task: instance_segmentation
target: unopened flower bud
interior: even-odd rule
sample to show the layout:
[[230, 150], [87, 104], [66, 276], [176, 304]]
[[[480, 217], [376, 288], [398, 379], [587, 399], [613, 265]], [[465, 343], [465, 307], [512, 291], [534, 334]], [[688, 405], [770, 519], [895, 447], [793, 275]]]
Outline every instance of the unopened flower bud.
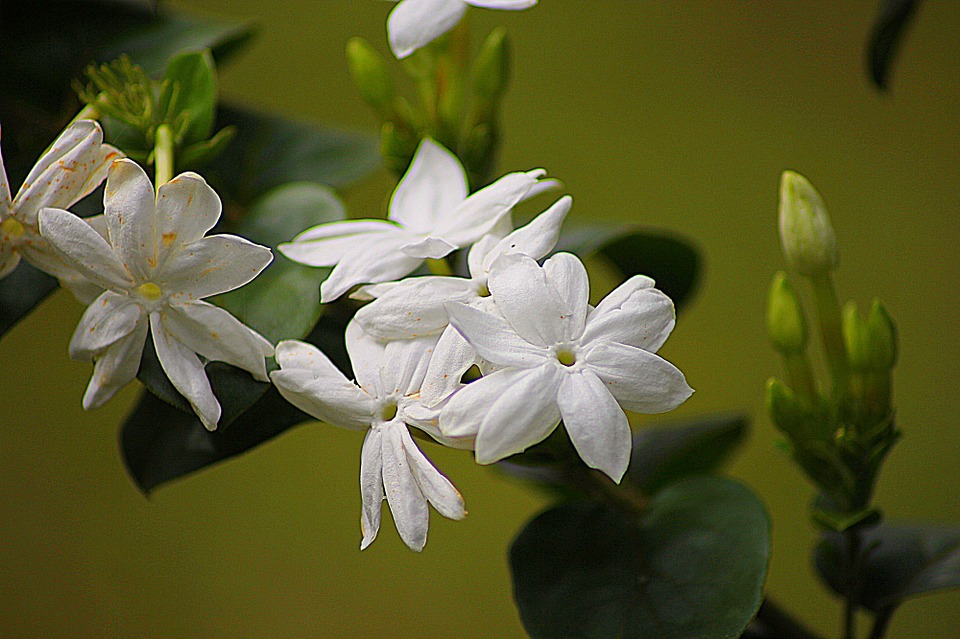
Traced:
[[794, 289], [785, 273], [781, 271], [775, 274], [769, 292], [766, 318], [768, 333], [777, 351], [784, 355], [802, 353], [806, 345], [808, 335], [807, 328], [800, 302]]
[[481, 48], [473, 68], [473, 89], [480, 100], [493, 104], [499, 101], [509, 81], [510, 74], [511, 58], [510, 46], [506, 30], [500, 26], [489, 34]]
[[882, 373], [889, 371], [895, 365], [898, 355], [898, 340], [896, 326], [879, 299], [874, 299], [866, 322], [870, 336], [872, 365], [875, 372]]
[[806, 440], [808, 431], [807, 425], [808, 419], [808, 414], [792, 390], [776, 378], [770, 378], [767, 383], [766, 390], [766, 404], [768, 413], [775, 426], [791, 440], [798, 443]]
[[353, 37], [348, 41], [346, 51], [347, 59], [350, 71], [356, 85], [363, 99], [380, 114], [385, 117], [388, 112], [394, 96], [394, 89], [392, 81], [384, 60], [376, 50], [364, 39], [357, 37]]
[[842, 317], [842, 330], [845, 347], [850, 367], [853, 371], [866, 372], [871, 371], [871, 350], [869, 330], [866, 322], [860, 315], [855, 301], [851, 300], [844, 305]]
[[780, 191], [779, 220], [781, 242], [784, 254], [790, 266], [799, 273], [806, 276], [824, 275], [834, 270], [838, 263], [838, 255], [836, 237], [824, 204], [822, 198], [806, 178], [792, 171], [784, 171], [781, 178]]

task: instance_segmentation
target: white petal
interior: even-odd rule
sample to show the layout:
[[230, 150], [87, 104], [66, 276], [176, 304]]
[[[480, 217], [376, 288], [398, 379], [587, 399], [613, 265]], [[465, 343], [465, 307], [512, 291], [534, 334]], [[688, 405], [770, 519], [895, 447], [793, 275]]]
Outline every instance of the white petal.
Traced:
[[623, 408], [640, 413], [658, 413], [671, 410], [685, 401], [694, 392], [687, 384], [682, 372], [670, 363], [658, 356], [640, 348], [616, 343], [600, 343], [585, 352], [584, 361], [604, 383]]
[[404, 231], [395, 225], [381, 220], [358, 220], [327, 223], [310, 228], [296, 236], [291, 242], [278, 245], [278, 250], [285, 256], [294, 261], [310, 266], [333, 266], [356, 250], [357, 239], [373, 237], [385, 239]]
[[205, 302], [198, 301], [179, 304], [172, 304], [160, 313], [161, 321], [167, 332], [174, 336], [180, 343], [209, 360], [222, 361], [246, 370], [260, 381], [268, 381], [264, 358], [273, 355], [273, 347], [267, 340], [234, 317], [226, 310]]
[[196, 354], [177, 340], [166, 331], [158, 313], [152, 313], [150, 317], [150, 325], [156, 352], [161, 365], [168, 378], [177, 390], [187, 399], [205, 427], [209, 430], [215, 430], [221, 413], [221, 408], [211, 388], [203, 366]]
[[631, 431], [625, 414], [602, 381], [590, 369], [565, 374], [557, 398], [561, 416], [572, 443], [587, 466], [601, 470], [618, 484], [628, 467], [632, 445]]
[[448, 324], [447, 314], [443, 304], [452, 301], [466, 302], [472, 296], [472, 281], [463, 278], [430, 276], [407, 279], [396, 283], [374, 301], [360, 309], [354, 316], [366, 332], [380, 339], [406, 339], [442, 331]]
[[364, 430], [369, 428], [374, 419], [376, 403], [370, 396], [354, 384], [341, 376], [337, 378], [322, 376], [318, 377], [315, 372], [305, 369], [293, 368], [270, 372], [270, 378], [282, 396], [293, 405], [317, 419], [337, 427], [350, 430]]
[[385, 343], [375, 338], [364, 331], [358, 322], [351, 320], [345, 331], [345, 343], [355, 378], [358, 384], [370, 394], [375, 397], [381, 397], [380, 382], [380, 375], [385, 349]]
[[[455, 210], [467, 197], [467, 178], [461, 163], [454, 154], [430, 138], [425, 138], [420, 144], [407, 171], [394, 192], [389, 207], [389, 219], [418, 234], [429, 234], [447, 217], [454, 215]], [[458, 4], [460, 0], [445, 0], [444, 5]], [[393, 13], [402, 11], [399, 5]], [[420, 3], [424, 0], [413, 0]]]
[[213, 235], [182, 247], [170, 255], [157, 275], [156, 282], [162, 289], [171, 293], [174, 301], [196, 300], [236, 289], [253, 280], [274, 259], [270, 249], [234, 235]]
[[386, 395], [394, 395], [405, 396], [418, 393], [439, 335], [436, 335], [407, 340], [396, 340], [388, 342], [385, 347], [380, 372], [380, 391]]
[[502, 177], [495, 182], [469, 196], [455, 211], [439, 220], [431, 234], [459, 247], [466, 246], [475, 242], [496, 227], [505, 216], [509, 216], [511, 210], [518, 202], [523, 201], [545, 171], [541, 169], [531, 171], [512, 173]]
[[472, 245], [467, 255], [467, 261], [469, 273], [474, 280], [481, 281], [485, 283], [489, 266], [492, 262], [500, 253], [494, 250], [502, 240], [491, 233], [484, 236]]
[[592, 312], [590, 317], [603, 314], [615, 308], [619, 308], [627, 300], [638, 291], [654, 287], [655, 283], [653, 279], [642, 275], [635, 275], [630, 278], [608, 294], [603, 299]]
[[145, 316], [141, 316], [133, 331], [121, 339], [115, 342], [97, 356], [93, 374], [83, 398], [83, 408], [88, 410], [100, 407], [120, 389], [135, 379], [140, 365], [142, 353], [147, 335], [149, 324]]
[[161, 268], [167, 256], [174, 252], [181, 246], [193, 243], [199, 240], [216, 225], [221, 216], [222, 205], [219, 197], [200, 175], [191, 172], [187, 172], [179, 175], [160, 187], [156, 199], [159, 264]]
[[361, 544], [361, 550], [365, 549], [376, 539], [380, 526], [382, 502], [384, 498], [382, 447], [382, 434], [380, 428], [373, 428], [368, 431], [364, 440], [361, 455], [360, 479], [362, 500], [362, 515], [361, 522], [363, 537]]
[[111, 246], [92, 228], [80, 218], [70, 212], [58, 209], [47, 208], [42, 210], [39, 217], [40, 232], [43, 237], [67, 264], [89, 280], [105, 288], [124, 290], [132, 286], [133, 280]]
[[421, 551], [426, 542], [429, 519], [428, 505], [410, 466], [403, 446], [402, 433], [406, 431], [406, 426], [397, 420], [383, 426], [382, 456], [384, 489], [400, 537], [413, 551]]
[[85, 311], [73, 335], [69, 348], [70, 358], [77, 360], [89, 360], [98, 356], [99, 352], [133, 332], [145, 317], [145, 310], [127, 296], [108, 291], [98, 297]]
[[109, 241], [126, 268], [140, 281], [150, 280], [159, 263], [159, 233], [154, 188], [150, 179], [138, 164], [128, 159], [120, 159], [111, 164], [104, 193], [104, 211]]
[[422, 493], [438, 512], [445, 517], [456, 520], [463, 519], [466, 515], [463, 498], [450, 481], [438, 471], [417, 446], [406, 428], [398, 430], [407, 461], [414, 477]]
[[451, 324], [460, 332], [481, 357], [501, 365], [528, 368], [538, 366], [550, 357], [549, 351], [540, 345], [532, 344], [519, 335], [506, 321], [494, 315], [460, 303], [449, 303], [445, 305]]
[[438, 259], [446, 256], [458, 248], [445, 240], [433, 237], [427, 237], [405, 245], [400, 250], [407, 256], [425, 259], [429, 258]]
[[572, 311], [566, 305], [554, 286], [547, 279], [547, 274], [532, 258], [518, 254], [500, 255], [491, 268], [488, 284], [489, 289], [496, 302], [498, 309], [521, 337], [531, 343], [543, 346], [549, 346], [564, 340], [569, 335]]
[[328, 277], [321, 285], [321, 301], [325, 303], [332, 302], [356, 284], [385, 282], [398, 279], [412, 272], [424, 261], [420, 258], [411, 257], [402, 253], [401, 249], [409, 240], [409, 236], [399, 229], [395, 234], [387, 235], [367, 236], [355, 243], [352, 253], [339, 262]]
[[572, 205], [572, 197], [565, 196], [526, 225], [513, 231], [497, 244], [483, 259], [483, 270], [488, 271], [494, 260], [500, 255], [506, 253], [519, 253], [538, 260], [547, 255], [555, 246], [558, 240], [561, 226]]
[[327, 378], [347, 381], [345, 375], [321, 350], [312, 344], [297, 340], [284, 340], [277, 344], [275, 351], [275, 359], [281, 368], [287, 370], [302, 370], [310, 372], [315, 380]]
[[0, 241], [0, 279], [11, 273], [18, 265], [20, 261], [20, 254], [13, 250], [12, 246]]
[[527, 9], [537, 4], [537, 0], [463, 0], [471, 5], [483, 8], [493, 9], [516, 10]]
[[543, 266], [548, 280], [559, 294], [565, 306], [570, 312], [569, 321], [564, 321], [564, 337], [567, 341], [579, 338], [583, 332], [585, 321], [589, 306], [589, 281], [586, 269], [581, 261], [575, 256], [569, 253], [558, 253], [546, 261]]
[[655, 352], [659, 349], [669, 336], [675, 324], [675, 312], [672, 300], [658, 289], [646, 288], [634, 291], [619, 307], [606, 307], [601, 311], [595, 310], [590, 314], [582, 341], [586, 345], [593, 341], [616, 342]]
[[468, 6], [461, 0], [403, 0], [393, 10], [388, 17], [387, 28], [390, 45], [396, 57], [402, 59], [450, 30], [460, 21]]
[[447, 326], [441, 335], [429, 364], [421, 389], [421, 400], [427, 407], [434, 407], [463, 385], [460, 381], [462, 376], [470, 367], [476, 363], [478, 358], [475, 351], [454, 326]]

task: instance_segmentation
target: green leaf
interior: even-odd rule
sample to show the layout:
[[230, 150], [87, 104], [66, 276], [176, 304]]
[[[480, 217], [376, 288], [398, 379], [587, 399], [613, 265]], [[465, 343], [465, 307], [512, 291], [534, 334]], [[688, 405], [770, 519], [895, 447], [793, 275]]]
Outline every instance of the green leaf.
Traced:
[[242, 205], [246, 205], [270, 189], [289, 182], [313, 182], [339, 188], [362, 178], [381, 165], [376, 137], [343, 131], [318, 125], [221, 105], [218, 113], [217, 128], [236, 126], [238, 134], [224, 152], [205, 169], [205, 177], [221, 194]]
[[619, 227], [582, 226], [571, 228], [563, 233], [557, 246], [557, 251], [570, 251], [583, 258], [597, 256], [604, 258], [619, 270], [625, 279], [638, 274], [649, 276], [655, 280], [657, 288], [670, 296], [678, 310], [687, 302], [699, 283], [701, 267], [701, 259], [693, 242], [663, 231], [633, 226]]
[[[211, 432], [206, 430], [183, 399], [165, 378], [153, 382], [162, 386], [163, 401], [151, 392], [145, 392], [122, 426], [120, 437], [121, 452], [129, 473], [141, 490], [147, 493], [160, 485], [251, 449], [310, 418], [284, 400], [272, 385], [255, 381], [244, 371], [219, 363], [211, 363], [206, 367], [212, 386], [224, 410], [218, 430]], [[321, 348], [346, 375], [352, 376], [344, 341], [344, 331], [354, 309], [351, 304], [341, 301], [330, 305], [306, 340]], [[148, 340], [140, 370], [144, 374], [144, 363], [158, 367], [151, 340]]]
[[727, 459], [742, 442], [748, 429], [746, 416], [738, 414], [722, 414], [705, 417], [682, 423], [642, 429], [634, 435], [630, 466], [624, 479], [637, 485], [650, 494], [684, 477], [714, 472]]
[[870, 77], [877, 88], [883, 90], [887, 89], [892, 64], [905, 32], [915, 15], [919, 5], [919, 0], [882, 0], [879, 13], [873, 27], [866, 52], [866, 59]]
[[0, 338], [48, 296], [59, 287], [58, 281], [22, 260], [15, 270], [4, 278], [0, 278]]
[[672, 485], [655, 495], [643, 515], [629, 515], [607, 504], [587, 501], [567, 503], [539, 515], [516, 538], [509, 552], [515, 597], [525, 629], [536, 639], [562, 637], [656, 637], [661, 639], [699, 637], [739, 637], [760, 606], [770, 549], [769, 518], [760, 500], [749, 488], [731, 480], [712, 477], [694, 477]]
[[[866, 551], [860, 578], [862, 587], [859, 599], [862, 606], [876, 613], [894, 608], [908, 598], [944, 589], [960, 587], [960, 527], [911, 523], [884, 523], [862, 531], [862, 546]], [[828, 532], [822, 536], [815, 550], [815, 564], [820, 575], [833, 591], [839, 594], [843, 592], [841, 561], [842, 535]]]
[[273, 343], [286, 339], [304, 337], [316, 323], [320, 313], [319, 284], [329, 275], [329, 269], [308, 267], [288, 260], [276, 250], [278, 244], [288, 241], [302, 231], [315, 225], [344, 219], [344, 205], [329, 188], [314, 183], [292, 183], [276, 188], [260, 198], [252, 205], [235, 232], [255, 242], [270, 246], [274, 251], [274, 260], [254, 281], [239, 289], [217, 297], [213, 301], [238, 317]]
[[101, 51], [100, 59], [106, 61], [125, 53], [151, 76], [159, 76], [171, 60], [185, 51], [200, 51], [209, 49], [219, 64], [244, 46], [254, 33], [253, 23], [190, 15], [161, 11], [149, 23], [126, 30]]
[[[214, 121], [218, 94], [216, 72], [212, 56], [208, 48], [200, 51], [189, 51], [176, 56], [168, 63], [162, 80], [169, 83], [169, 87], [174, 87], [168, 112], [176, 119], [183, 113], [186, 120], [183, 130], [177, 132], [182, 134], [181, 145], [185, 146], [206, 140], [211, 134]], [[167, 110], [161, 107], [161, 111]]]

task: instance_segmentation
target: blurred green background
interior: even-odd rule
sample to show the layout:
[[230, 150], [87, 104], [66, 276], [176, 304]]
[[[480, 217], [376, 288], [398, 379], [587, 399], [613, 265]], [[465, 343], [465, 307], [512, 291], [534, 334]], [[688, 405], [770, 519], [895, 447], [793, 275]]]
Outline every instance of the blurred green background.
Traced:
[[[700, 294], [685, 311], [662, 354], [680, 367], [697, 393], [670, 419], [739, 408], [753, 416], [754, 433], [730, 472], [758, 490], [773, 515], [774, 550], [767, 592], [826, 635], [837, 636], [839, 605], [818, 586], [807, 556], [815, 534], [806, 511], [812, 491], [775, 445], [777, 438], [762, 410], [763, 382], [780, 367], [764, 336], [763, 311], [769, 276], [782, 265], [775, 226], [779, 172], [790, 167], [809, 177], [827, 201], [841, 244], [840, 296], [866, 303], [878, 295], [898, 322], [903, 349], [894, 384], [900, 425], [906, 436], [886, 465], [876, 500], [890, 517], [960, 523], [960, 443], [956, 391], [960, 376], [958, 232], [960, 228], [960, 3], [925, 3], [905, 41], [888, 95], [868, 87], [862, 54], [877, 2], [590, 2], [546, 0], [530, 12], [470, 11], [476, 37], [503, 23], [515, 42], [515, 80], [505, 102], [502, 171], [546, 167], [574, 196], [573, 221], [637, 222], [683, 233], [698, 241], [708, 265]], [[404, 548], [388, 521], [373, 547], [360, 553], [358, 470], [361, 436], [325, 426], [305, 425], [250, 453], [157, 491], [145, 500], [126, 476], [116, 447], [117, 425], [137, 393], [130, 387], [99, 412], [83, 413], [79, 404], [91, 367], [66, 359], [67, 343], [83, 309], [60, 292], [0, 341], [0, 637], [523, 637], [512, 599], [505, 552], [514, 534], [545, 502], [535, 492], [473, 462], [467, 454], [429, 445], [426, 452], [463, 492], [471, 515], [456, 524], [433, 514], [429, 544], [419, 556]], [[258, 38], [222, 72], [222, 95], [257, 107], [372, 131], [377, 123], [351, 85], [342, 53], [348, 37], [361, 34], [386, 54], [384, 23], [392, 2], [183, 0], [176, 7], [258, 22]], [[896, 618], [889, 637], [960, 637], [960, 593], [954, 592], [908, 601]], [[380, 215], [393, 181], [384, 171], [345, 194], [353, 215]]]

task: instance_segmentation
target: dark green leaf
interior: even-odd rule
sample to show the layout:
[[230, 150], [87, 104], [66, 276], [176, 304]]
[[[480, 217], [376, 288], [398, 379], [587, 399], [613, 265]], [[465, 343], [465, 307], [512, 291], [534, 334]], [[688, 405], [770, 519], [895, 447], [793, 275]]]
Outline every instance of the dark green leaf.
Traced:
[[[131, 477], [143, 491], [147, 492], [164, 483], [236, 455], [267, 441], [309, 418], [282, 399], [274, 387], [252, 380], [246, 372], [218, 363], [211, 363], [206, 367], [214, 390], [225, 411], [217, 431], [208, 432], [166, 378], [153, 380], [162, 387], [164, 402], [146, 391], [121, 428], [121, 452]], [[308, 341], [319, 346], [346, 375], [352, 375], [344, 343], [344, 329], [354, 309], [348, 302], [338, 302], [327, 306], [325, 313], [308, 337]], [[143, 360], [150, 366], [159, 366], [149, 339]], [[237, 397], [244, 392], [251, 394], [248, 398]]]
[[906, 30], [913, 18], [920, 4], [919, 0], [882, 0], [880, 10], [872, 30], [866, 53], [867, 64], [870, 77], [878, 89], [883, 90], [887, 88], [893, 61]]
[[22, 260], [16, 269], [4, 278], [0, 278], [0, 338], [59, 286], [56, 279], [49, 276]]
[[[947, 526], [910, 523], [885, 523], [862, 531], [862, 545], [866, 553], [862, 562], [860, 604], [876, 613], [898, 606], [905, 599], [943, 589], [960, 587], [960, 528]], [[816, 547], [815, 560], [817, 569], [824, 581], [838, 594], [843, 592], [841, 553], [842, 535], [835, 533], [826, 533]]]
[[678, 309], [686, 303], [699, 283], [701, 262], [698, 252], [692, 241], [658, 230], [635, 227], [612, 227], [580, 226], [564, 232], [557, 247], [558, 251], [570, 251], [582, 257], [599, 256], [607, 260], [617, 268], [625, 279], [638, 274], [649, 276], [655, 280], [658, 288], [672, 298]]
[[367, 175], [381, 164], [376, 137], [342, 131], [313, 124], [286, 119], [278, 116], [259, 114], [241, 108], [220, 106], [216, 127], [235, 126], [239, 133], [226, 150], [205, 169], [205, 176], [221, 195], [227, 195], [233, 202], [246, 205], [271, 188], [290, 182], [313, 182], [335, 187], [342, 187]]
[[341, 220], [345, 217], [342, 203], [330, 189], [321, 185], [309, 183], [293, 183], [276, 188], [257, 200], [251, 207], [235, 232], [255, 242], [270, 246], [274, 251], [274, 262], [251, 283], [237, 290], [218, 297], [215, 302], [228, 310], [274, 343], [284, 339], [304, 337], [316, 323], [320, 313], [319, 284], [329, 275], [329, 269], [304, 266], [290, 261], [276, 250], [278, 244], [288, 241], [300, 232], [317, 224]]
[[640, 487], [650, 495], [667, 485], [687, 476], [710, 473], [723, 463], [743, 441], [748, 429], [746, 417], [738, 414], [725, 414], [706, 417], [683, 423], [643, 429], [634, 435], [630, 466], [624, 479]]
[[525, 629], [536, 639], [562, 637], [656, 637], [660, 639], [699, 637], [739, 637], [760, 606], [770, 549], [769, 520], [762, 503], [749, 488], [731, 480], [712, 477], [693, 477], [672, 485], [656, 494], [642, 516], [629, 515], [607, 504], [594, 502], [571, 502], [545, 512], [530, 522], [514, 541], [510, 551], [515, 597]]
[[[168, 107], [169, 111], [174, 118], [185, 117], [186, 121], [182, 134], [181, 144], [188, 145], [206, 140], [211, 134], [216, 111], [217, 97], [217, 85], [216, 72], [212, 56], [208, 48], [200, 51], [188, 51], [175, 56], [166, 67], [163, 78], [171, 88], [172, 98]], [[168, 111], [161, 106], [162, 113]]]

